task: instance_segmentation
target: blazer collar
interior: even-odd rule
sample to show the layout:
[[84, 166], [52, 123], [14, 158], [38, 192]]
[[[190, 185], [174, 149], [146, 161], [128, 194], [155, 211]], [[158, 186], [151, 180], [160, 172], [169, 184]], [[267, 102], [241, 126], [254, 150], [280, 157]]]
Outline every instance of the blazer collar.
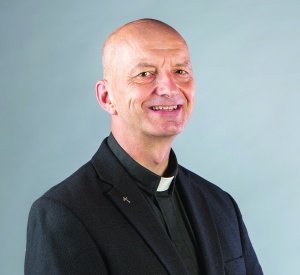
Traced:
[[111, 201], [126, 217], [131, 224], [141, 236], [157, 256], [166, 269], [170, 274], [179, 275], [187, 274], [187, 272], [173, 244], [165, 231], [157, 220], [143, 195], [137, 185], [133, 183], [135, 179], [129, 175], [107, 145], [107, 139], [105, 139], [91, 161], [101, 180], [112, 186], [112, 188], [105, 194]]
[[[134, 160], [119, 144], [114, 137], [112, 132], [107, 139], [107, 144], [112, 152], [120, 162], [124, 168], [132, 177], [136, 179], [136, 181], [140, 188], [141, 188], [150, 195], [155, 196], [162, 178], [162, 177], [154, 173]], [[168, 167], [163, 176], [166, 177], [175, 177], [177, 173], [178, 166], [176, 156], [172, 149], [170, 152]], [[174, 183], [168, 188], [170, 193], [172, 193], [174, 189]]]
[[176, 183], [180, 194], [195, 236], [198, 246], [200, 255], [202, 259], [200, 263], [205, 266], [205, 274], [209, 275], [224, 274], [224, 270], [222, 254], [217, 230], [209, 208], [209, 206], [204, 195], [201, 190], [190, 178], [190, 173], [184, 173], [182, 169], [179, 167], [178, 176], [178, 182]]

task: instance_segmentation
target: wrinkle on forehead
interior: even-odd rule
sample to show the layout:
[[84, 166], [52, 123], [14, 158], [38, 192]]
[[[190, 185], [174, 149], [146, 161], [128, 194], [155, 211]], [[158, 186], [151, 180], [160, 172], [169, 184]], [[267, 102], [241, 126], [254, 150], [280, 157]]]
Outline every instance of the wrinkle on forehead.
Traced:
[[169, 41], [176, 41], [179, 48], [183, 47], [187, 48], [187, 44], [183, 38], [175, 29], [163, 22], [153, 19], [140, 19], [126, 24], [114, 31], [106, 40], [103, 49], [102, 55], [104, 78], [107, 79], [113, 72], [118, 56], [125, 55], [128, 48], [139, 50], [138, 49], [146, 43], [149, 48], [153, 47], [154, 49], [169, 50]]

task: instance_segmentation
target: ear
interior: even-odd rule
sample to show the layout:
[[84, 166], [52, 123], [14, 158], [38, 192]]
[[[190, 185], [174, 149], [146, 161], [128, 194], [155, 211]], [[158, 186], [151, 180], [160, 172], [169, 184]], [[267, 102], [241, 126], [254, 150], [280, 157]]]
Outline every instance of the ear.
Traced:
[[117, 112], [111, 98], [110, 92], [108, 90], [108, 84], [107, 80], [101, 80], [96, 83], [96, 95], [99, 105], [105, 110], [112, 115], [118, 114], [117, 113]]

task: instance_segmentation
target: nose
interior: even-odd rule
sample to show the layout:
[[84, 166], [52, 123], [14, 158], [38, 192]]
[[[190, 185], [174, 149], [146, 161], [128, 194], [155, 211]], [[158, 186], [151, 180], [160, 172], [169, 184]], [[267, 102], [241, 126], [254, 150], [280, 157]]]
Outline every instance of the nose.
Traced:
[[156, 93], [161, 96], [172, 97], [178, 95], [179, 91], [179, 89], [173, 77], [170, 73], [164, 73], [166, 74], [162, 74], [158, 75], [157, 80], [156, 79], [157, 84]]

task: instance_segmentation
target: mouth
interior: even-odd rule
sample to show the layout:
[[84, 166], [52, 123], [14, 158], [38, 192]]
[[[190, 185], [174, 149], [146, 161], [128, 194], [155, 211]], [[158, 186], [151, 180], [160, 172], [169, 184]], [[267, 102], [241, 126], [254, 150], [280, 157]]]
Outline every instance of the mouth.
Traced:
[[177, 110], [179, 110], [180, 109], [182, 105], [167, 105], [169, 106], [163, 105], [158, 105], [150, 107], [151, 110], [156, 111], [166, 111], [171, 112]]

